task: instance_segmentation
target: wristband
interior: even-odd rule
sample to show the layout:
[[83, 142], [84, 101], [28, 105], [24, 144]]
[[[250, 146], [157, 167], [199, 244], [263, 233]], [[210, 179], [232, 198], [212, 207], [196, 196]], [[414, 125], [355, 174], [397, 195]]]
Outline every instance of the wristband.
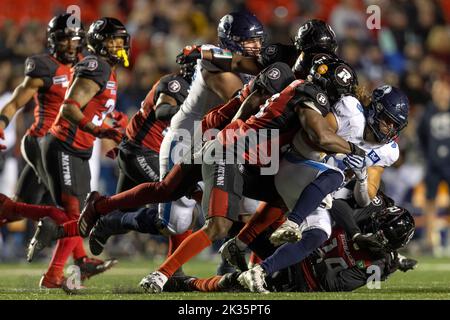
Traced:
[[79, 121], [78, 126], [81, 130], [82, 129], [91, 121], [85, 116]]
[[226, 72], [230, 72], [232, 67], [232, 55], [231, 51], [225, 49], [217, 48], [211, 48], [210, 51], [212, 55], [211, 63], [212, 63]]

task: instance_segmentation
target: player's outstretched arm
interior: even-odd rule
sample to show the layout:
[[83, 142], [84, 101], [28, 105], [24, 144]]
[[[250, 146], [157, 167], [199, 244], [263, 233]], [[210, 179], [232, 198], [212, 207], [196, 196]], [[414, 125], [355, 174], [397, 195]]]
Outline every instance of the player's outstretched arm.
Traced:
[[19, 110], [37, 93], [40, 88], [44, 86], [44, 81], [39, 78], [33, 78], [26, 76], [22, 83], [18, 86], [17, 86], [12, 95], [12, 96], [2, 109], [0, 113], [1, 118], [0, 121], [0, 128], [5, 129], [10, 121], [18, 110]]

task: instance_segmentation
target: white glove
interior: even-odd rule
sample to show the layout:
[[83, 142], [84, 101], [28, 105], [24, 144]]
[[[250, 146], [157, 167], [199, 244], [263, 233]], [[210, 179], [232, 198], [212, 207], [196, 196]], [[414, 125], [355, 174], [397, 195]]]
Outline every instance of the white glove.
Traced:
[[366, 157], [364, 156], [360, 156], [352, 154], [348, 154], [343, 160], [343, 163], [350, 169], [354, 172], [357, 180], [361, 182], [367, 179], [367, 168]]

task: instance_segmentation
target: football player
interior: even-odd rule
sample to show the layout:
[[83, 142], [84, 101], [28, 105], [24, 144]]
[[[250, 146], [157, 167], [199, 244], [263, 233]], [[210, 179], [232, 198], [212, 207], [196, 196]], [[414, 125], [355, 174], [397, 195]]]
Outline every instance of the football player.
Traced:
[[[331, 230], [331, 225], [328, 213], [325, 207], [319, 207], [320, 201], [329, 195], [329, 190], [323, 191], [331, 184], [329, 177], [321, 175], [330, 168], [316, 161], [312, 162], [303, 154], [309, 150], [305, 148], [294, 148], [283, 160], [275, 180], [277, 189], [291, 212], [287, 221], [276, 231], [272, 235], [270, 240], [279, 245], [287, 241], [294, 242], [301, 239], [299, 242], [286, 244], [279, 248], [277, 252], [252, 269], [242, 274], [240, 280], [244, 283], [253, 291], [261, 292], [265, 291], [260, 281], [266, 273], [271, 274], [285, 267], [302, 260], [329, 237]], [[371, 103], [367, 107], [369, 112], [364, 112], [362, 105], [353, 95], [345, 96], [334, 105], [331, 113], [327, 116], [331, 127], [341, 136], [356, 144], [367, 152], [370, 163], [365, 163], [365, 157], [347, 155], [343, 162], [354, 171], [356, 180], [353, 193], [357, 203], [362, 207], [367, 206], [378, 191], [381, 179], [381, 174], [385, 167], [392, 165], [398, 158], [399, 152], [397, 144], [393, 141], [407, 124], [408, 110], [408, 101], [405, 95], [398, 89], [388, 86], [383, 86], [373, 90]], [[299, 134], [294, 141], [298, 146], [302, 138]], [[316, 172], [309, 176], [309, 171]], [[294, 171], [300, 175], [293, 176]]]
[[[77, 228], [76, 224], [69, 221], [78, 220], [81, 204], [90, 190], [90, 180], [89, 159], [91, 155], [93, 144], [96, 138], [108, 138], [120, 143], [122, 136], [119, 131], [104, 124], [105, 117], [115, 109], [117, 90], [116, 69], [118, 65], [128, 66], [129, 45], [130, 39], [128, 32], [122, 23], [114, 18], [103, 18], [92, 23], [87, 33], [88, 50], [92, 53], [75, 66], [74, 75], [59, 114], [43, 142], [43, 153], [44, 167], [48, 177], [49, 187], [56, 204], [63, 208], [69, 222], [64, 224], [68, 228]], [[79, 259], [86, 259], [81, 237], [59, 239], [54, 254], [48, 270], [41, 279], [41, 286], [48, 287], [61, 287], [64, 281], [63, 274], [63, 267], [70, 253], [75, 250]], [[97, 270], [103, 270], [112, 266], [115, 261], [110, 261], [106, 264], [95, 266], [85, 273], [87, 278]], [[34, 206], [30, 205], [20, 210], [36, 210]], [[31, 252], [36, 243], [31, 242]]]
[[[345, 291], [352, 291], [367, 284], [375, 269], [379, 270], [380, 280], [385, 281], [395, 270], [407, 271], [413, 269], [417, 261], [403, 257], [397, 253], [398, 249], [405, 247], [413, 235], [415, 228], [414, 219], [406, 209], [382, 201], [378, 201], [365, 208], [353, 211], [357, 227], [364, 232], [377, 235], [383, 244], [382, 249], [375, 253], [367, 249], [359, 248], [351, 237], [338, 225], [333, 228], [330, 238], [317, 250], [302, 261], [286, 268], [264, 279], [269, 292], [311, 292], [324, 291], [328, 292]], [[176, 277], [170, 279], [165, 287], [165, 291], [193, 291], [212, 292], [242, 291], [249, 290], [238, 281], [240, 272], [230, 273], [230, 274], [203, 279], [188, 276], [180, 278]], [[267, 230], [254, 239], [250, 246], [260, 257], [265, 258], [272, 254], [277, 248], [269, 240], [270, 235], [273, 230], [270, 226]]]
[[[3, 131], [13, 117], [31, 98], [35, 98], [36, 105], [34, 109], [35, 120], [22, 139], [21, 151], [26, 164], [19, 178], [14, 200], [27, 203], [38, 204], [43, 200], [44, 196], [49, 196], [47, 179], [42, 162], [41, 142], [56, 118], [70, 81], [72, 73], [71, 68], [77, 63], [81, 56], [81, 51], [84, 46], [84, 31], [81, 22], [69, 14], [54, 16], [47, 25], [47, 48], [49, 53], [29, 57], [25, 63], [25, 79], [15, 90], [10, 100], [5, 104], [0, 113], [0, 138], [4, 138]], [[22, 217], [8, 210], [6, 205], [0, 212], [0, 220], [9, 221]], [[35, 220], [42, 218], [41, 211], [28, 212], [25, 217]], [[0, 204], [9, 200], [1, 196]], [[57, 215], [55, 220], [60, 221]], [[60, 218], [65, 219], [64, 215]]]

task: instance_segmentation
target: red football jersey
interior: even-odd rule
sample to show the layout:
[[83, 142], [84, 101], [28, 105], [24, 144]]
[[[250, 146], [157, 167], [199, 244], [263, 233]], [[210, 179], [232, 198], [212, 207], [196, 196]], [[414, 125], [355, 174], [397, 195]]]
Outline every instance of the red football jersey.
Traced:
[[36, 104], [34, 110], [34, 122], [27, 132], [30, 136], [43, 137], [48, 131], [58, 115], [61, 104], [64, 99], [65, 94], [70, 82], [72, 68], [60, 62], [49, 54], [43, 54], [27, 58], [25, 65], [25, 75], [34, 78], [41, 78], [44, 82], [44, 86], [40, 88], [34, 98]]
[[[118, 86], [115, 73], [107, 62], [101, 58], [91, 55], [79, 62], [74, 68], [74, 73], [73, 78], [86, 78], [94, 81], [100, 86], [100, 90], [88, 103], [82, 110], [83, 114], [94, 124], [98, 126], [102, 126], [105, 117], [115, 109], [117, 92]], [[59, 115], [50, 129], [50, 133], [73, 148], [79, 150], [87, 150], [91, 149], [96, 138], [89, 133], [78, 128], [78, 126], [71, 123]]]
[[155, 114], [155, 106], [160, 94], [163, 93], [172, 97], [177, 101], [177, 105], [181, 105], [188, 93], [189, 84], [180, 75], [166, 75], [159, 80], [152, 88], [144, 100], [141, 104], [141, 109], [133, 116], [126, 129], [127, 138], [137, 144], [159, 153], [161, 144], [163, 139], [163, 131], [170, 125], [170, 120], [157, 120]]

